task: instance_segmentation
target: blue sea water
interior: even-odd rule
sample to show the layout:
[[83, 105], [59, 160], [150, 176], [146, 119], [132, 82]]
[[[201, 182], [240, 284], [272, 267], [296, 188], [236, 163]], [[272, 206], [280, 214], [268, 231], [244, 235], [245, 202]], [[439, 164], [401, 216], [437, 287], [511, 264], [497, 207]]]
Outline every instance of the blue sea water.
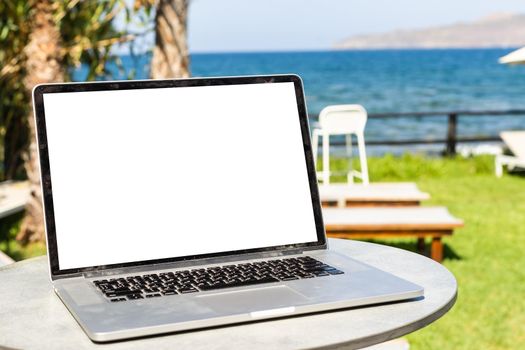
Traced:
[[[352, 51], [240, 53], [191, 54], [191, 76], [212, 76], [291, 73], [299, 74], [303, 79], [309, 113], [316, 114], [326, 105], [355, 103], [363, 105], [370, 113], [381, 112], [445, 111], [452, 110], [492, 110], [525, 109], [525, 66], [510, 66], [498, 64], [497, 59], [512, 50], [501, 49], [461, 49], [441, 50], [398, 50]], [[420, 118], [401, 117], [393, 119], [381, 119], [369, 120], [365, 136], [367, 140], [422, 138], [444, 138], [446, 134], [446, 117]], [[515, 129], [525, 129], [525, 116], [459, 117], [458, 134], [468, 136], [497, 136], [500, 130]], [[133, 57], [127, 56], [122, 57], [126, 72], [136, 68], [136, 78], [148, 78], [150, 55]], [[116, 72], [116, 79], [126, 76]], [[80, 70], [77, 78], [81, 79]]]

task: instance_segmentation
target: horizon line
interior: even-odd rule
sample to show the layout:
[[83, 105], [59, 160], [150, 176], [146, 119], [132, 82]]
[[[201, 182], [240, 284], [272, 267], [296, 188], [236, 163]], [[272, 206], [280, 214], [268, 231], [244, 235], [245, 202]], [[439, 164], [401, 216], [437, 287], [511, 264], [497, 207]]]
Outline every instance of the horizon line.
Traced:
[[[198, 50], [189, 52], [189, 56], [194, 55], [234, 54], [262, 54], [295, 53], [310, 53], [333, 52], [363, 52], [396, 51], [444, 51], [446, 50], [451, 51], [474, 50], [513, 50], [518, 49], [523, 46], [511, 46], [477, 47], [406, 47], [362, 48], [335, 48], [303, 49], [270, 49], [266, 50], [262, 49], [250, 50], [205, 51]], [[133, 55], [140, 55], [151, 54], [152, 50], [138, 53], [136, 51]], [[119, 56], [131, 54], [128, 52], [115, 52], [114, 54]]]

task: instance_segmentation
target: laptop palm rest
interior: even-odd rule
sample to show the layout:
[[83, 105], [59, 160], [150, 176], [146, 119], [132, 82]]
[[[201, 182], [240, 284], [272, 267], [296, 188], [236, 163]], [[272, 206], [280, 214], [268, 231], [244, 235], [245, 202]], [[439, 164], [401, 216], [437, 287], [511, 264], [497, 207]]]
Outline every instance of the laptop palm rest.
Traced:
[[308, 298], [286, 286], [274, 286], [270, 287], [218, 293], [211, 295], [202, 295], [197, 297], [215, 311], [220, 313], [243, 312], [251, 313], [252, 317], [256, 317], [262, 312], [274, 310], [283, 313], [289, 313], [294, 311], [293, 305], [303, 304], [308, 301]]

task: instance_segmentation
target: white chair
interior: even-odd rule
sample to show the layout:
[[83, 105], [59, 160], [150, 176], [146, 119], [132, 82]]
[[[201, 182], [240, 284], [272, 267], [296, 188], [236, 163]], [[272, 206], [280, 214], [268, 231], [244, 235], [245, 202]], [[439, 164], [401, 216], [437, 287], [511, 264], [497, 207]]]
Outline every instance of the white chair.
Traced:
[[503, 166], [506, 165], [510, 171], [511, 170], [517, 167], [521, 168], [525, 168], [525, 131], [506, 131], [499, 133], [502, 139], [512, 152], [515, 156], [501, 155], [497, 155], [495, 159], [495, 172], [497, 177], [501, 177], [503, 174]]
[[[325, 108], [320, 112], [319, 119], [319, 128], [313, 129], [313, 151], [314, 159], [317, 163], [318, 145], [319, 137], [322, 136], [323, 146], [323, 164], [321, 180], [325, 184], [329, 184], [330, 180], [329, 157], [329, 141], [330, 135], [346, 135], [346, 142], [347, 152], [350, 159], [350, 170], [347, 175], [349, 183], [353, 183], [355, 177], [361, 178], [364, 185], [369, 183], [367, 163], [364, 138], [364, 130], [367, 119], [367, 111], [360, 105], [333, 105]], [[357, 139], [360, 162], [360, 172], [352, 169], [352, 144], [351, 135], [356, 135]]]

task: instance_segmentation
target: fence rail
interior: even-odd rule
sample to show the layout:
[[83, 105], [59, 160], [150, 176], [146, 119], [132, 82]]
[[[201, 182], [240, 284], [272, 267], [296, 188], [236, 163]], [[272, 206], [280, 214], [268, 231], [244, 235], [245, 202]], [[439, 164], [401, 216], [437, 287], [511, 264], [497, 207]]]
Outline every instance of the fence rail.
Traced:
[[[442, 111], [420, 112], [406, 112], [384, 113], [372, 113], [368, 114], [368, 119], [381, 119], [390, 118], [411, 117], [418, 118], [447, 117], [447, 132], [444, 138], [422, 139], [386, 140], [372, 140], [366, 141], [367, 145], [402, 145], [425, 144], [445, 144], [444, 154], [448, 156], [456, 155], [456, 147], [458, 143], [484, 142], [499, 141], [500, 139], [498, 135], [473, 137], [457, 137], [457, 126], [460, 117], [488, 116], [492, 117], [503, 116], [520, 116], [525, 117], [525, 110], [521, 109], [511, 109], [509, 110], [479, 110], [475, 111], [471, 110]], [[317, 119], [319, 115], [310, 115], [310, 119]], [[340, 142], [341, 146], [344, 143]]]

